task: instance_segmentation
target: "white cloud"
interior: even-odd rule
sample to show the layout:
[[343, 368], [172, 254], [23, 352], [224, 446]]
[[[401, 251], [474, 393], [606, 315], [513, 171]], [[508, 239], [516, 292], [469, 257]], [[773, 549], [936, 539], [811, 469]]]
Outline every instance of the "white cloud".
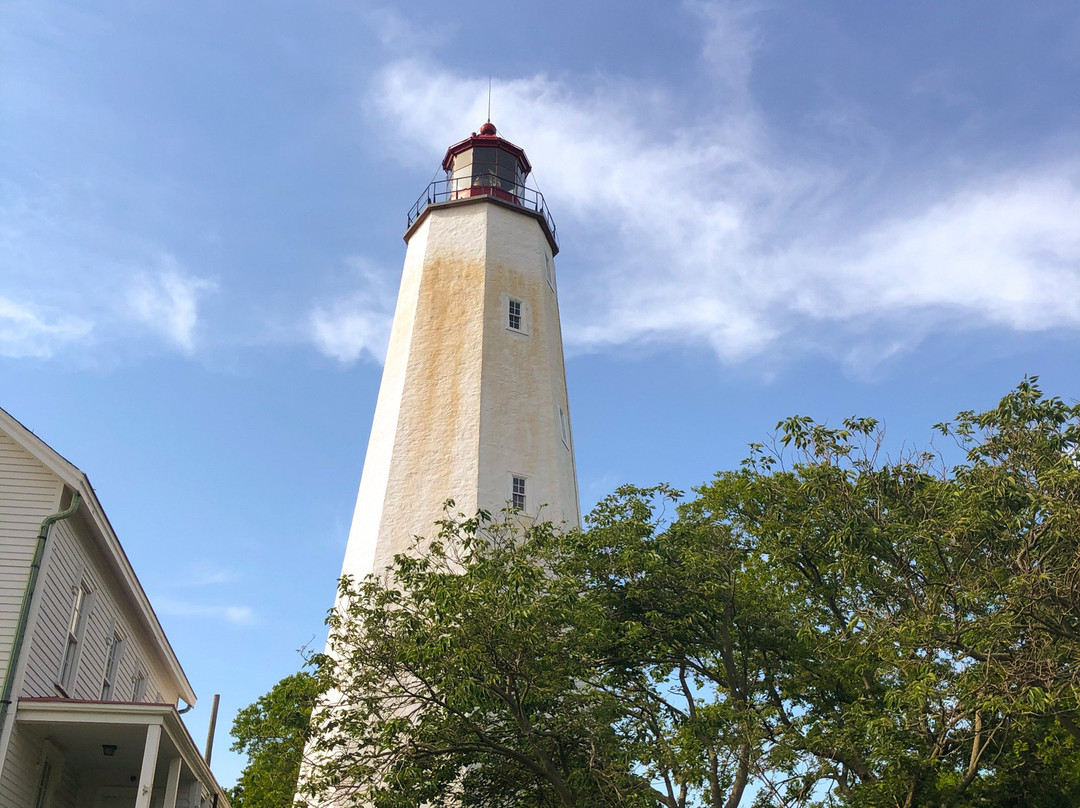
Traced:
[[1080, 175], [1076, 166], [1059, 166], [1053, 171], [1030, 171], [1012, 178], [993, 178], [980, 187], [963, 189], [923, 211], [881, 224], [850, 244], [847, 257], [838, 251], [824, 252], [820, 265], [810, 272], [817, 294], [803, 297], [798, 306], [816, 317], [854, 318], [865, 312], [941, 308], [950, 313], [1024, 330], [1080, 326]]
[[191, 353], [195, 346], [195, 332], [198, 321], [198, 304], [200, 294], [216, 287], [210, 281], [185, 274], [177, 268], [173, 259], [167, 257], [162, 261], [167, 267], [153, 274], [141, 273], [135, 276], [126, 296], [129, 314], [144, 326], [155, 332], [170, 344], [186, 353]]
[[352, 257], [347, 263], [353, 277], [353, 288], [327, 302], [314, 306], [309, 315], [309, 337], [321, 353], [344, 364], [351, 364], [365, 355], [379, 363], [383, 362], [388, 341], [394, 302], [394, 291], [387, 286], [385, 273], [358, 257]]
[[112, 222], [98, 220], [90, 198], [98, 188], [63, 179], [16, 182], [0, 178], [0, 299], [0, 356], [48, 358], [80, 349], [85, 361], [108, 360], [118, 352], [145, 351], [147, 331], [160, 337], [165, 347], [193, 354], [199, 329], [199, 310], [206, 293], [216, 288], [213, 282], [192, 275], [172, 253]]
[[250, 606], [231, 604], [214, 604], [181, 600], [168, 596], [155, 596], [154, 602], [156, 611], [163, 614], [185, 617], [208, 618], [222, 620], [240, 626], [250, 625], [256, 622], [256, 613]]
[[365, 355], [381, 363], [385, 355], [387, 337], [391, 320], [385, 314], [364, 309], [365, 301], [361, 296], [333, 303], [329, 308], [317, 307], [311, 314], [312, 338], [317, 348], [324, 354], [345, 364], [351, 364]]
[[[867, 330], [880, 357], [914, 344], [930, 331], [991, 324], [1022, 330], [1080, 327], [1080, 161], [1063, 160], [980, 174], [973, 170], [948, 184], [926, 172], [911, 171], [906, 184], [872, 186], [875, 210], [859, 205], [874, 177], [858, 176], [843, 148], [831, 162], [781, 152], [746, 89], [758, 40], [749, 5], [695, 3], [689, 7], [705, 22], [702, 56], [723, 79], [719, 100], [690, 119], [673, 114], [666, 88], [643, 86], [638, 79], [610, 79], [590, 92], [577, 82], [540, 75], [495, 82], [500, 133], [526, 147], [564, 237], [575, 235], [574, 255], [559, 256], [567, 348], [587, 350], [622, 344], [691, 342], [710, 346], [721, 358], [735, 361], [773, 351], [799, 353], [811, 350], [868, 361]], [[462, 75], [428, 60], [406, 58], [391, 62], [373, 79], [370, 108], [383, 135], [417, 147], [405, 160], [431, 160], [485, 118], [487, 77]], [[587, 273], [567, 274], [565, 264], [589, 266]]]
[[50, 322], [32, 308], [0, 296], [0, 356], [12, 358], [31, 358], [47, 359], [64, 346], [82, 340], [93, 330], [93, 324], [89, 321], [72, 315], [55, 315]]
[[752, 24], [753, 17], [760, 10], [756, 4], [745, 2], [705, 2], [701, 0], [691, 0], [683, 5], [703, 23], [703, 36], [702, 55], [713, 67], [717, 76], [733, 91], [737, 99], [745, 94], [753, 65], [753, 58], [761, 43], [760, 34]]
[[255, 620], [254, 610], [247, 606], [224, 606], [222, 612], [227, 621], [232, 623], [241, 625], [253, 623]]
[[198, 562], [188, 566], [184, 574], [175, 579], [174, 584], [197, 588], [235, 583], [239, 578], [235, 571], [223, 568], [219, 565], [205, 562]]

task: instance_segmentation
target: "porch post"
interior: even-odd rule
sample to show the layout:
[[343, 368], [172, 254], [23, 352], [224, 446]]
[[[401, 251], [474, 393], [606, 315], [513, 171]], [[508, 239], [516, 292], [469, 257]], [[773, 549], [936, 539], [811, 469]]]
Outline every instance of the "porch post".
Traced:
[[164, 802], [162, 808], [176, 808], [182, 758], [176, 757], [170, 761]]
[[201, 801], [203, 789], [202, 783], [196, 779], [190, 785], [188, 789], [188, 804], [193, 807], [202, 805]]
[[138, 789], [134, 808], [149, 808], [152, 794], [157, 755], [160, 742], [161, 730], [161, 724], [148, 724], [143, 757], [138, 784]]

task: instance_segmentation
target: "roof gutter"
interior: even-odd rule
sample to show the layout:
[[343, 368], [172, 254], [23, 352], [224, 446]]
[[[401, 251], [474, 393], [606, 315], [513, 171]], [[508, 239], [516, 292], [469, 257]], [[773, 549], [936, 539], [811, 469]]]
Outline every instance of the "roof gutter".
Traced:
[[80, 494], [75, 490], [69, 508], [46, 517], [42, 522], [39, 531], [25, 591], [20, 608], [12, 649], [6, 669], [0, 703], [0, 734], [2, 734], [11, 702], [11, 697], [17, 669], [29, 619], [30, 610], [38, 579], [50, 528], [54, 523], [71, 517], [78, 509], [82, 501]]

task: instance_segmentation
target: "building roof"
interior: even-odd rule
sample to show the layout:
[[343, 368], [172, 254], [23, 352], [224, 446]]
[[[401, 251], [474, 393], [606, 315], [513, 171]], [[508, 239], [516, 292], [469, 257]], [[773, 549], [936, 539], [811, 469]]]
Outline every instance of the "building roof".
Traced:
[[480, 147], [494, 147], [514, 155], [518, 160], [524, 175], [528, 175], [531, 171], [531, 165], [522, 148], [498, 136], [495, 126], [489, 121], [482, 126], [479, 133], [473, 132], [470, 137], [450, 146], [445, 155], [442, 164], [443, 170], [449, 170], [452, 161], [455, 156], [469, 149]]
[[121, 583], [123, 590], [141, 626], [146, 632], [165, 667], [171, 674], [183, 701], [190, 706], [196, 703], [196, 695], [113, 528], [87, 476], [6, 411], [0, 408], [0, 429], [59, 478], [65, 485], [79, 494], [83, 501], [79, 511], [89, 526], [91, 539], [96, 543], [101, 558]]

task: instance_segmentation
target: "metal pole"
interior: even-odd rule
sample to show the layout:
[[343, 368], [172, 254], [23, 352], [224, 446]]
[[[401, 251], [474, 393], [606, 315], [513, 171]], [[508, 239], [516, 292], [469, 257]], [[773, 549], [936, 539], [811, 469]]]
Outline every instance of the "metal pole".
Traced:
[[220, 696], [220, 694], [215, 694], [213, 700], [210, 717], [204, 758], [209, 767], [211, 761], [213, 746]]

